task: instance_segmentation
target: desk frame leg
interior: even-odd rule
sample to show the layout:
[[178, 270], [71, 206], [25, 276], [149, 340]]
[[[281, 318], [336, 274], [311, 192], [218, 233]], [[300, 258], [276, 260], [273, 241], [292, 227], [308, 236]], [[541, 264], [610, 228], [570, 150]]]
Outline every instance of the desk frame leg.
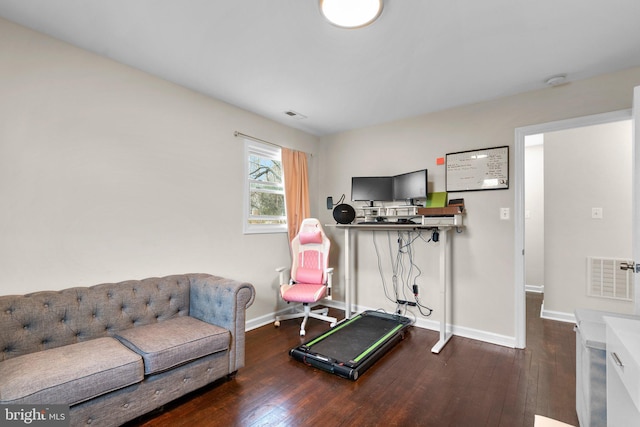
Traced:
[[440, 322], [440, 336], [439, 340], [432, 348], [432, 353], [439, 353], [449, 340], [451, 338], [452, 334], [448, 326], [449, 304], [449, 299], [447, 294], [450, 287], [450, 271], [449, 254], [450, 250], [449, 235], [450, 228], [439, 228], [440, 236], [440, 263], [439, 267], [440, 279], [440, 291], [442, 315], [442, 319]]
[[351, 280], [350, 267], [351, 263], [350, 256], [350, 231], [349, 227], [344, 227], [344, 242], [345, 246], [344, 255], [345, 282], [344, 292], [345, 302], [345, 319], [349, 319], [351, 316]]

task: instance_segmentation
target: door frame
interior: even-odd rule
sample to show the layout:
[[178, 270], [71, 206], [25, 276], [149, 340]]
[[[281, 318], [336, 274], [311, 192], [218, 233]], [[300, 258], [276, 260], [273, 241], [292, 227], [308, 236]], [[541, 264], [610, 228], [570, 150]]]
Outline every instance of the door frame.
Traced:
[[[515, 129], [514, 187], [515, 191], [514, 200], [515, 241], [514, 248], [514, 255], [515, 289], [514, 293], [515, 301], [515, 348], [526, 348], [526, 302], [525, 279], [525, 240], [524, 236], [525, 230], [524, 211], [525, 193], [524, 189], [525, 181], [524, 169], [525, 165], [525, 137], [531, 135], [569, 129], [633, 119], [632, 109], [627, 109], [610, 112], [568, 119], [521, 127]], [[633, 145], [635, 150], [638, 141], [634, 140]]]
[[[632, 121], [632, 133], [633, 143], [632, 147], [633, 163], [633, 176], [632, 193], [634, 198], [633, 202], [632, 219], [632, 255], [636, 264], [640, 263], [640, 132], [638, 126], [640, 126], [640, 85], [634, 88], [633, 98]], [[636, 271], [634, 283], [635, 311], [635, 315], [640, 315], [640, 300], [639, 296], [640, 290], [640, 272], [636, 265]]]

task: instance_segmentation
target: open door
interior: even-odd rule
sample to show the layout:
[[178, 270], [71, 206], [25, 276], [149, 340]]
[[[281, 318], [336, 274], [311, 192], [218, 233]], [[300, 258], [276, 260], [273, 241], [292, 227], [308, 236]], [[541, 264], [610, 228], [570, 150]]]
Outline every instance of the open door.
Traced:
[[[632, 185], [623, 196], [631, 198], [630, 207], [632, 211], [628, 232], [632, 240], [630, 248], [625, 250], [624, 258], [629, 257], [629, 261], [636, 260], [633, 267], [636, 271], [640, 262], [640, 87], [634, 89], [634, 110], [622, 110], [522, 127], [515, 130], [515, 158], [514, 181], [515, 194], [514, 203], [515, 236], [514, 255], [514, 279], [515, 348], [526, 348], [526, 303], [525, 280], [525, 241], [524, 237], [525, 227], [524, 179], [525, 139], [528, 135], [533, 135], [632, 119], [633, 132], [632, 139], [632, 161], [630, 181]], [[632, 286], [634, 290], [633, 302], [626, 307], [640, 314], [640, 272], [634, 274]]]
[[634, 89], [633, 106], [633, 122], [632, 127], [633, 131], [634, 175], [633, 192], [632, 196], [633, 200], [632, 225], [633, 240], [632, 245], [633, 255], [635, 262], [634, 269], [635, 273], [635, 286], [634, 290], [635, 302], [635, 313], [640, 315], [640, 270], [639, 266], [640, 262], [640, 85]]

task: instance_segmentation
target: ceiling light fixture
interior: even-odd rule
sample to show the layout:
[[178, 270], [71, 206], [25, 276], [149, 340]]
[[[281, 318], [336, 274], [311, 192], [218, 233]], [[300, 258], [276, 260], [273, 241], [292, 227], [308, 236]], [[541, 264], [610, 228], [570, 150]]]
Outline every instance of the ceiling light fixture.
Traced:
[[319, 4], [321, 12], [326, 19], [332, 24], [342, 28], [353, 29], [363, 27], [372, 23], [379, 17], [382, 12], [383, 6], [383, 0], [319, 0]]

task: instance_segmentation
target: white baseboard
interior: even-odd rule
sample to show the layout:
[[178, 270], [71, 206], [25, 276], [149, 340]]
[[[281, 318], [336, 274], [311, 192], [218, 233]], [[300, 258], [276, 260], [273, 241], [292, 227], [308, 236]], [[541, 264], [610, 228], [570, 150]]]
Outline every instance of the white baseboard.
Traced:
[[506, 347], [513, 348], [517, 347], [515, 337], [507, 336], [490, 332], [465, 327], [453, 326], [453, 334], [459, 336]]
[[[472, 328], [450, 325], [449, 330], [454, 335], [476, 340], [506, 347], [515, 348], [516, 344], [515, 337], [508, 336], [485, 331]], [[279, 311], [248, 320], [246, 322], [245, 330], [249, 331], [274, 322], [276, 315], [288, 313], [295, 309], [298, 305], [293, 306], [288, 306]], [[540, 318], [571, 323], [576, 323], [575, 314], [545, 310], [543, 301], [541, 308]], [[439, 332], [440, 322], [429, 319], [419, 318], [415, 320], [414, 326], [421, 328]], [[342, 310], [345, 308], [344, 302], [328, 300], [329, 301], [322, 301], [322, 305]], [[377, 309], [358, 305], [352, 308], [352, 312], [360, 312], [368, 310], [377, 310]]]
[[525, 290], [526, 292], [539, 293], [544, 293], [544, 285], [527, 285], [529, 284], [525, 285]]
[[295, 305], [290, 305], [278, 311], [258, 317], [259, 318], [247, 319], [245, 326], [245, 331], [249, 331], [269, 324], [273, 324], [277, 315], [289, 313], [293, 312], [297, 307], [302, 307], [302, 304], [297, 304]]
[[[454, 335], [481, 341], [506, 347], [515, 348], [516, 342], [515, 337], [507, 336], [471, 328], [449, 325], [449, 330]], [[419, 318], [415, 321], [414, 326], [439, 332], [440, 330], [440, 322], [429, 319]], [[345, 306], [343, 302], [335, 301], [328, 301], [323, 304], [343, 311]], [[377, 309], [358, 305], [351, 310], [354, 312], [360, 312], [368, 310], [375, 310]]]
[[556, 311], [546, 310], [544, 307], [544, 300], [541, 307], [540, 317], [544, 319], [552, 320], [570, 323], [576, 323], [575, 315], [571, 313], [560, 312]]

